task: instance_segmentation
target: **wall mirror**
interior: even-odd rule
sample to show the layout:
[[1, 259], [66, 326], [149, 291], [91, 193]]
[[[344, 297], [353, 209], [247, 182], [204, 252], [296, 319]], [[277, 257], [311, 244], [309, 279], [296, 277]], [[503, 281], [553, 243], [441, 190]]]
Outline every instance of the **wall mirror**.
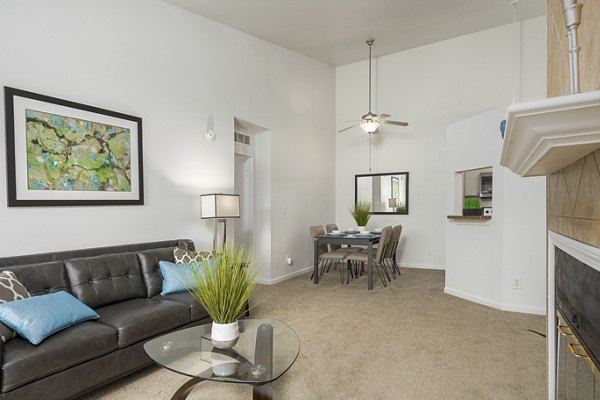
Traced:
[[367, 174], [355, 175], [355, 202], [361, 201], [373, 204], [373, 214], [408, 214], [408, 184], [409, 172], [395, 172], [393, 173]]

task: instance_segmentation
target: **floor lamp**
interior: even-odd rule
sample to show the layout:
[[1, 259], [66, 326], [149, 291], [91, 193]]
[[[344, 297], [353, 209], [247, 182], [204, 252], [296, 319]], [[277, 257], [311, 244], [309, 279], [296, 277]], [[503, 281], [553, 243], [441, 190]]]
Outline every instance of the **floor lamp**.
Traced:
[[219, 223], [223, 223], [223, 247], [226, 243], [226, 218], [240, 218], [240, 208], [239, 195], [233, 194], [213, 193], [215, 194], [205, 194], [201, 195], [201, 219], [215, 219], [213, 239], [213, 248], [216, 248], [217, 234], [217, 227]]

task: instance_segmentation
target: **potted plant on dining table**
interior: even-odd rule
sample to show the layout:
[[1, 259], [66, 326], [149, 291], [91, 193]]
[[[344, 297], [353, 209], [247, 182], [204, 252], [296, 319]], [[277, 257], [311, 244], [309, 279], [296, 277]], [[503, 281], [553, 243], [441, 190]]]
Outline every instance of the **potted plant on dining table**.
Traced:
[[354, 203], [350, 210], [351, 213], [358, 227], [358, 230], [361, 231], [366, 229], [366, 226], [370, 218], [372, 210], [372, 206], [370, 202], [357, 201], [359, 202]]

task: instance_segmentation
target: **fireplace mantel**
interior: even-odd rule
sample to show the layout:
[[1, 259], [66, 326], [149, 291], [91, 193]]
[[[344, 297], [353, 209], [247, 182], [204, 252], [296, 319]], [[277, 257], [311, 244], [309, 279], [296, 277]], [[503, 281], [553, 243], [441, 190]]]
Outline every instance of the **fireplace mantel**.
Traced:
[[567, 166], [588, 154], [600, 148], [600, 90], [572, 95], [554, 97], [536, 101], [511, 105], [508, 109], [507, 123], [500, 164], [507, 167], [514, 172], [524, 177], [548, 175]]

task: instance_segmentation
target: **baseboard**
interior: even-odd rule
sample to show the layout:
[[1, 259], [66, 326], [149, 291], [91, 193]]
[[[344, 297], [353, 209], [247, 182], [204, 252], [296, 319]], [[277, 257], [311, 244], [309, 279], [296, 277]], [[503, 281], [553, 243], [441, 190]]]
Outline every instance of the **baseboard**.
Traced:
[[257, 279], [257, 283], [262, 284], [268, 285], [272, 285], [295, 277], [299, 275], [301, 275], [313, 270], [314, 268], [310, 266], [293, 272], [276, 278], [274, 279]]
[[458, 297], [472, 302], [490, 307], [504, 311], [524, 313], [528, 314], [545, 315], [546, 313], [545, 308], [533, 307], [529, 306], [513, 305], [507, 305], [495, 302], [491, 300], [465, 293], [461, 291], [446, 287], [444, 289], [444, 293]]
[[546, 315], [546, 308], [516, 305], [504, 305], [503, 310], [507, 311], [523, 313], [541, 315]]
[[491, 300], [465, 293], [461, 291], [446, 287], [444, 287], [444, 293], [452, 295], [466, 300], [497, 309], [502, 310], [502, 304], [498, 303]]
[[444, 270], [445, 270], [445, 266], [427, 264], [423, 264], [405, 263], [399, 263], [400, 268], [401, 267], [408, 268], [423, 269]]

